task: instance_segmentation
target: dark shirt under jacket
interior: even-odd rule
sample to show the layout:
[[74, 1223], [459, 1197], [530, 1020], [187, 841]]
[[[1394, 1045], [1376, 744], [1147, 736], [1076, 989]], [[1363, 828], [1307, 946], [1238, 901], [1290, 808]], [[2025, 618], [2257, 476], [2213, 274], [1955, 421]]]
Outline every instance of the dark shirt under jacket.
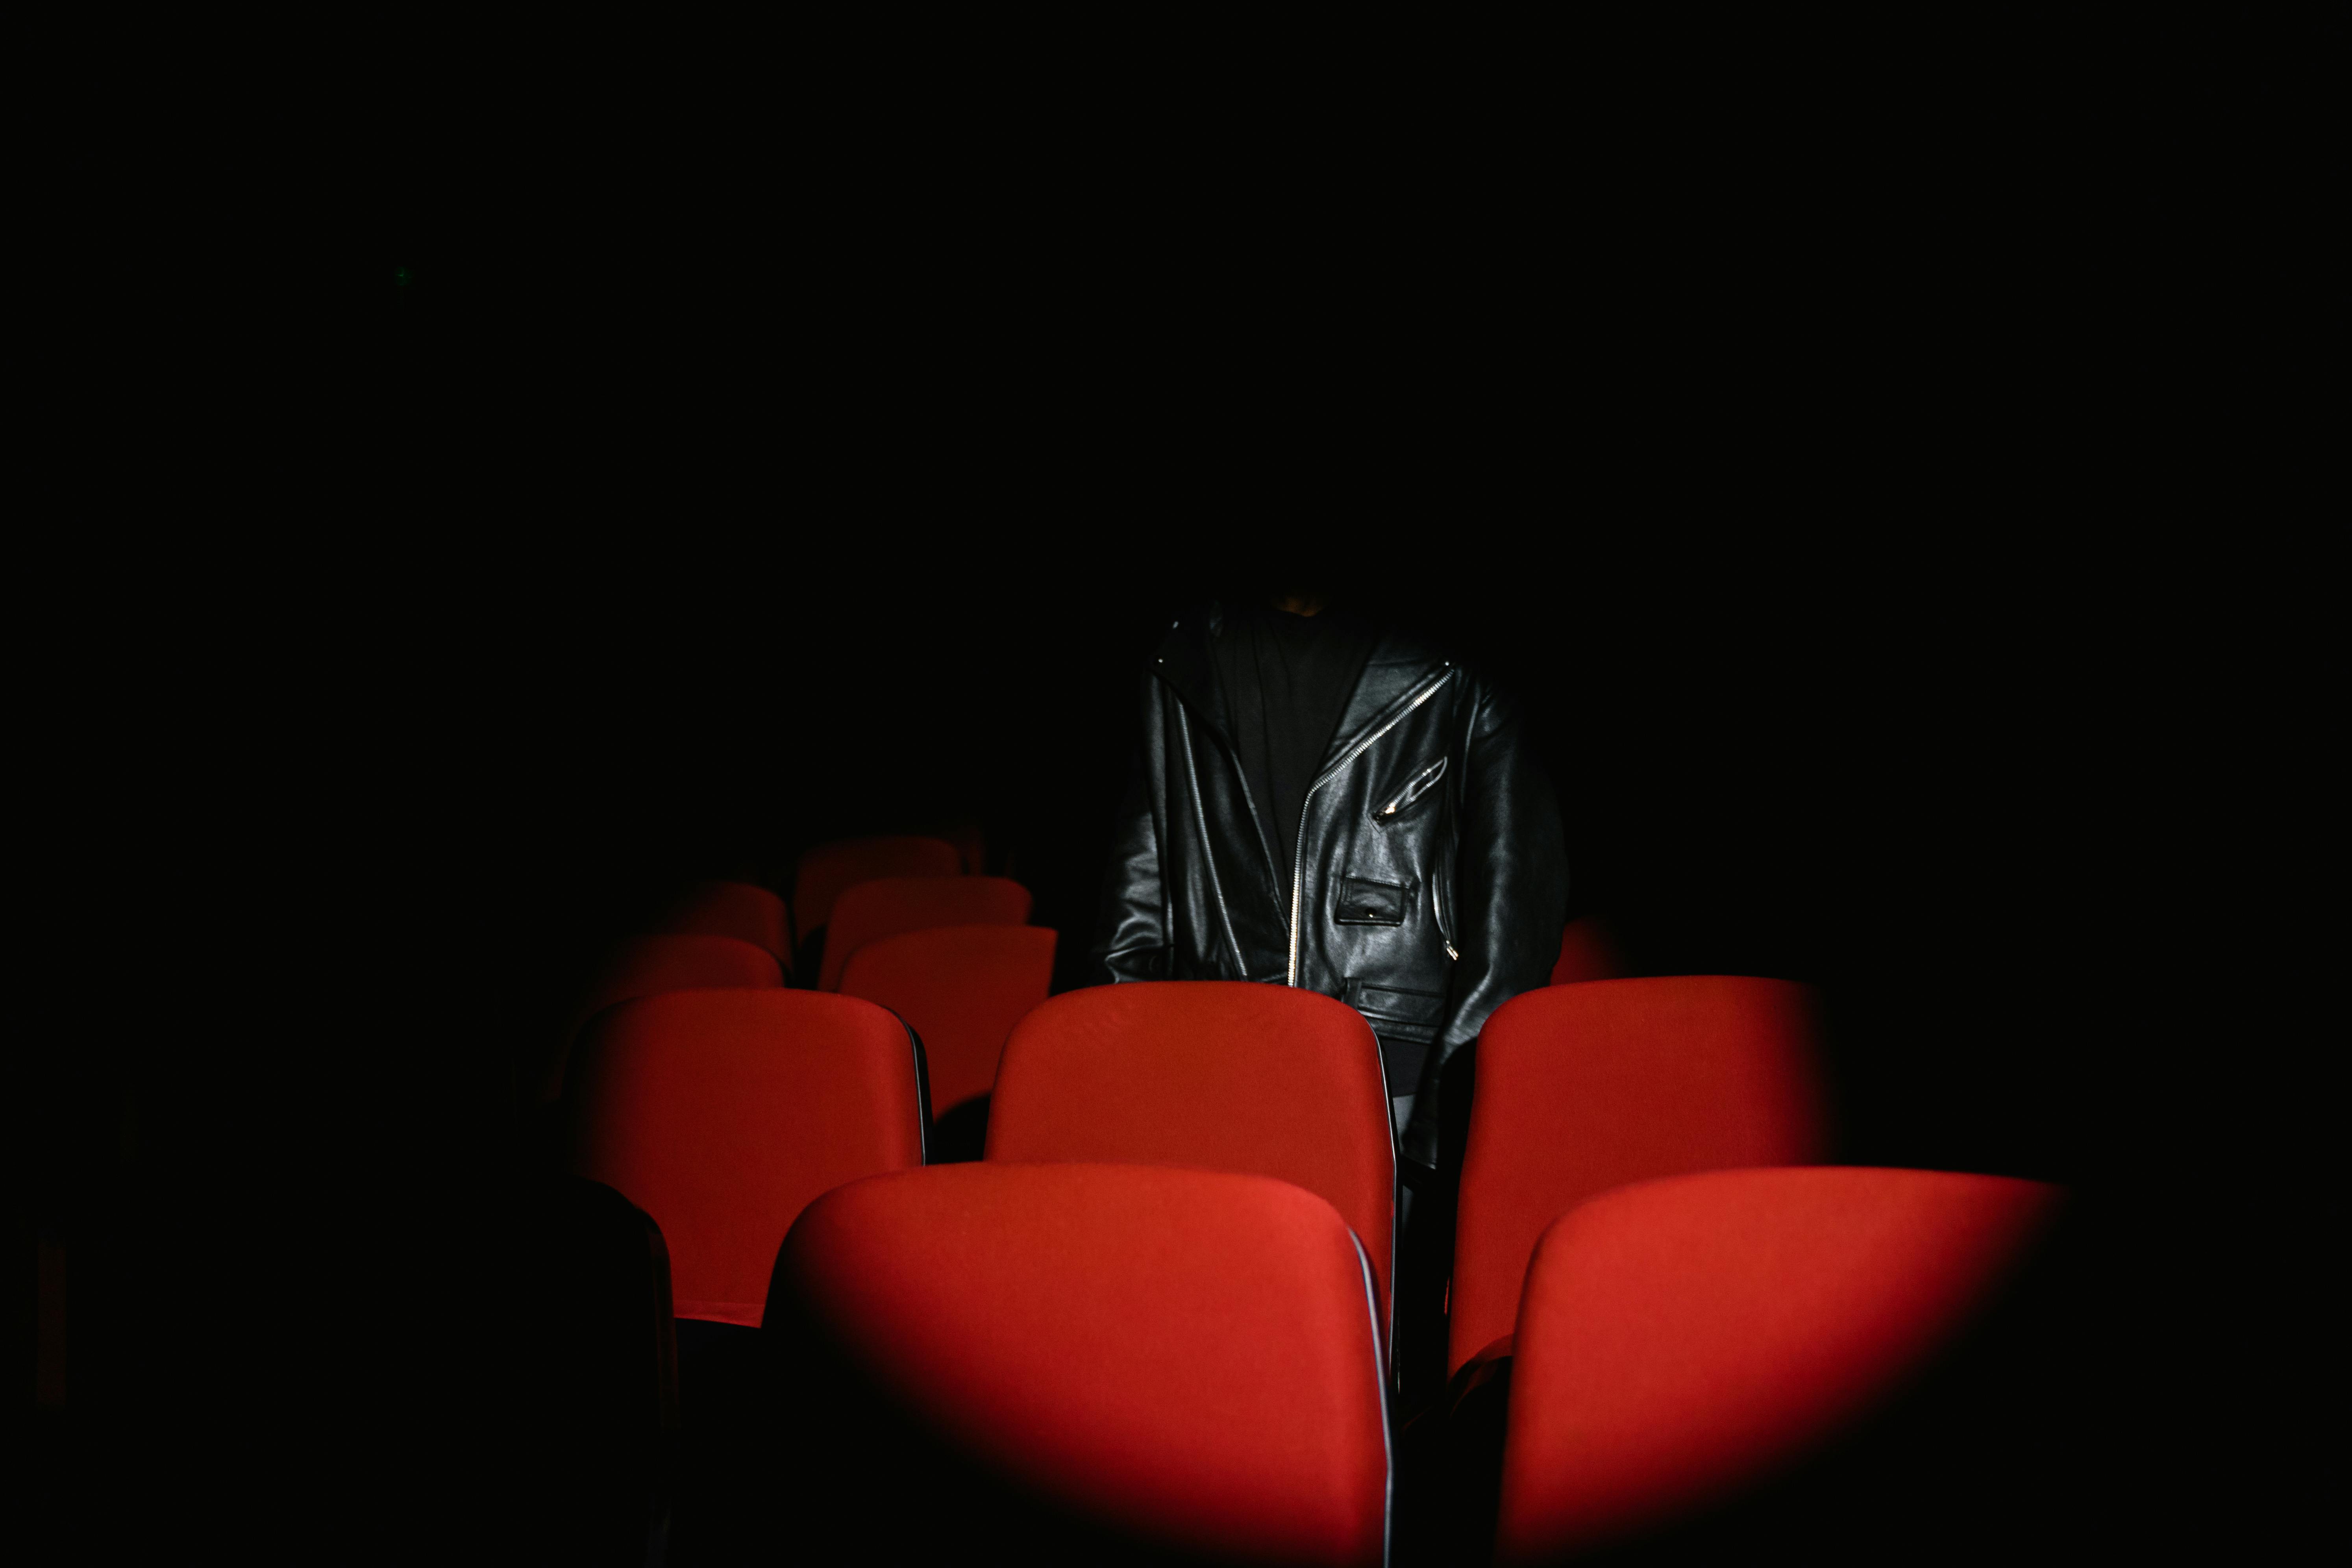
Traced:
[[1213, 657], [1237, 757], [1278, 873], [1278, 896], [1287, 902], [1304, 795], [1318, 772], [1376, 638], [1370, 629], [1330, 613], [1309, 617], [1269, 607], [1249, 607], [1229, 613], [1213, 643]]

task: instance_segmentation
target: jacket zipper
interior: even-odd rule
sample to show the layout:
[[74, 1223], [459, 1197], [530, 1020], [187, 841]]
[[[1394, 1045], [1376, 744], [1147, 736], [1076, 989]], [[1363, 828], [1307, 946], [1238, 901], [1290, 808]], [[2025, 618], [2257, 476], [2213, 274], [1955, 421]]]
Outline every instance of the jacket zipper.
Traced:
[[1314, 794], [1348, 766], [1353, 760], [1428, 700], [1454, 673], [1449, 660], [1444, 670], [1410, 698], [1393, 718], [1355, 745], [1311, 784], [1302, 803], [1296, 847], [1290, 906], [1289, 955], [1286, 984], [1293, 987], [1297, 986], [1300, 953], [1300, 905], [1306, 826]]

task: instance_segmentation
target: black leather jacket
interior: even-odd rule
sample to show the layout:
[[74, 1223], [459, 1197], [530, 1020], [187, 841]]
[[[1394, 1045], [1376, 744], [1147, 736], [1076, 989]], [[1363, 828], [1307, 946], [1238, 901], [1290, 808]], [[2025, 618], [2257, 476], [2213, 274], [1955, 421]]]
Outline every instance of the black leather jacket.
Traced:
[[[1223, 718], [1209, 644], [1222, 622], [1213, 605], [1177, 618], [1153, 656], [1142, 688], [1143, 766], [1120, 811], [1094, 957], [1097, 980], [1243, 979], [1308, 987], [1355, 1005], [1382, 1036], [1430, 1045], [1419, 1085], [1390, 1084], [1391, 1094], [1418, 1093], [1401, 1152], [1424, 1168], [1438, 1163], [1440, 1072], [1504, 1000], [1547, 983], [1565, 920], [1568, 884], [1561, 826], [1552, 790], [1527, 748], [1511, 707], [1473, 672], [1395, 632], [1378, 638], [1305, 803], [1292, 877], [1279, 879]], [[1277, 891], [1286, 880], [1295, 888], [1286, 906]]]

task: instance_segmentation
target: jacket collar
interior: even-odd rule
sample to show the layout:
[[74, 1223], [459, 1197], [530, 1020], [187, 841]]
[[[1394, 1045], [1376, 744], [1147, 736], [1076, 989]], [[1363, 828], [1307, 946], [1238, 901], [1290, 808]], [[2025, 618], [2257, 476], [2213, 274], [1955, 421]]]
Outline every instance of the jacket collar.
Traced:
[[1192, 712], [1196, 721], [1209, 727], [1230, 750], [1232, 742], [1222, 723], [1223, 708], [1210, 651], [1211, 640], [1223, 622], [1222, 607], [1213, 602], [1186, 610], [1174, 618], [1153, 652], [1150, 671], [1168, 685]]
[[[1319, 775], [1366, 735], [1384, 723], [1431, 680], [1454, 666], [1409, 634], [1381, 629], [1336, 728], [1332, 743], [1318, 771]], [[1231, 751], [1234, 744], [1223, 725], [1224, 710], [1209, 647], [1223, 622], [1223, 606], [1211, 601], [1176, 616], [1153, 652], [1150, 668], [1191, 710], [1194, 718]]]
[[1318, 771], [1318, 779], [1328, 776], [1340, 758], [1347, 756], [1426, 696], [1437, 679], [1456, 668], [1453, 661], [1438, 655], [1410, 635], [1385, 628], [1380, 634], [1335, 730], [1333, 740]]

